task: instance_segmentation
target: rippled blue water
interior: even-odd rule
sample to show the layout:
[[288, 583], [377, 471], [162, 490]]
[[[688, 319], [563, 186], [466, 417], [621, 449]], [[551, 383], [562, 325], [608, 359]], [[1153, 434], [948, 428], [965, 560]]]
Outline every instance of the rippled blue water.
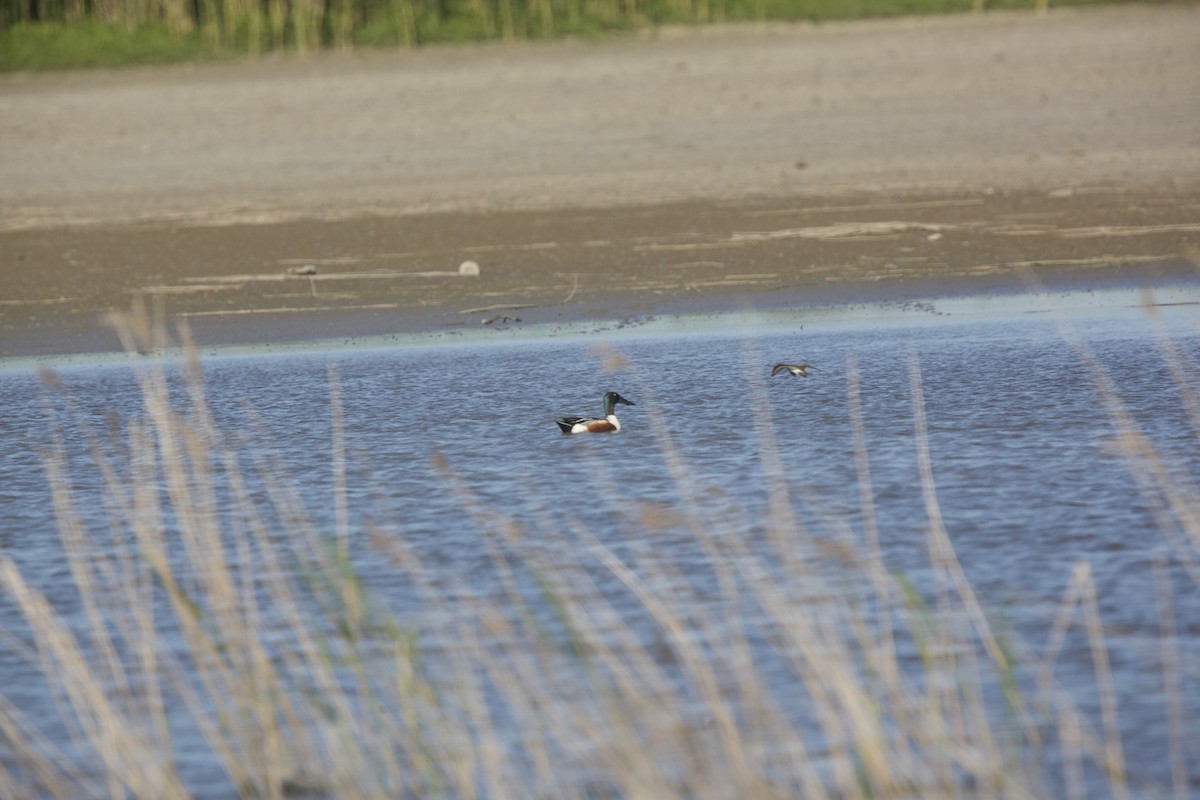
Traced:
[[[797, 511], [813, 526], [857, 525], [860, 511], [847, 390], [848, 360], [857, 359], [882, 548], [889, 567], [919, 580], [929, 566], [909, 371], [911, 358], [920, 367], [939, 508], [959, 558], [984, 606], [1037, 652], [1077, 561], [1091, 564], [1108, 638], [1130, 778], [1135, 787], [1169, 787], [1168, 742], [1153, 564], [1170, 564], [1180, 646], [1185, 656], [1183, 700], [1190, 733], [1190, 782], [1200, 786], [1200, 673], [1200, 596], [1115, 445], [1114, 427], [1086, 358], [1113, 381], [1132, 421], [1144, 431], [1175, 475], [1200, 477], [1196, 427], [1145, 317], [1127, 313], [1074, 321], [1087, 352], [1074, 348], [1051, 320], [1033, 315], [994, 322], [674, 335], [632, 335], [610, 340], [630, 366], [607, 373], [599, 337], [339, 350], [205, 359], [204, 374], [209, 401], [221, 429], [251, 431], [246, 447], [277, 456], [295, 479], [319, 525], [334, 526], [331, 375], [342, 401], [349, 514], [355, 532], [366, 521], [402, 537], [445, 576], [472, 576], [457, 591], [500, 596], [463, 503], [430, 461], [438, 453], [473, 493], [483, 513], [521, 520], [533, 537], [549, 521], [579, 519], [627, 558], [647, 551], [703, 574], [695, 549], [669, 534], [652, 540], [630, 538], [634, 508], [679, 502], [681, 490], [663, 457], [663, 423], [687, 464], [689, 487], [701, 500], [734, 500], [751, 520], [767, 506], [758, 422], [765, 406]], [[88, 427], [102, 440], [142, 414], [138, 386], [125, 366], [79, 366], [58, 372], [76, 407], [74, 414], [28, 370], [0, 371], [0, 548], [33, 584], [69, 613], [73, 596], [56, 532], [41, 455], [56, 426], [68, 442], [79, 506], [90, 524], [103, 527], [102, 485], [89, 464], [80, 431]], [[0, 693], [35, 719], [54, 710], [29, 665], [12, 648], [0, 648]], [[612, 388], [638, 404], [618, 409], [625, 430], [615, 436], [561, 436], [552, 419], [561, 414], [599, 414], [601, 393]], [[1194, 311], [1174, 317], [1172, 345], [1185, 356], [1187, 388], [1200, 391], [1194, 368], [1200, 353]], [[363, 578], [402, 611], [411, 598], [389, 581], [389, 568], [363, 557]], [[1070, 687], [1073, 673], [1092, 674], [1086, 643], [1075, 642], [1063, 654], [1057, 677]], [[811, 378], [766, 377], [773, 362], [801, 360], [816, 365]], [[11, 602], [0, 598], [0, 628], [20, 631]], [[1080, 689], [1079, 704], [1099, 723], [1094, 689]], [[199, 792], [209, 785], [201, 764], [194, 771]]]

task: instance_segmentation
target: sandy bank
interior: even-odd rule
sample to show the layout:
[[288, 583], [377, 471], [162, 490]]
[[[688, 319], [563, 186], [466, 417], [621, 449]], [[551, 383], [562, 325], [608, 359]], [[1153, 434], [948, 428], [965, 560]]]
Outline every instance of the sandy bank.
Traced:
[[[723, 27], [612, 42], [454, 48], [219, 65], [0, 77], [0, 355], [97, 348], [97, 317], [138, 297], [154, 298], [216, 336], [300, 338], [360, 330], [474, 324], [499, 316], [585, 318], [643, 313], [665, 303], [783, 303], [883, 285], [902, 295], [918, 281], [1010, 279], [1018, 267], [1151, 280], [1200, 248], [1200, 10], [1186, 6], [902, 20], [821, 26]], [[470, 258], [483, 267], [478, 279], [433, 276]], [[316, 265], [315, 278], [283, 278], [289, 265]]]

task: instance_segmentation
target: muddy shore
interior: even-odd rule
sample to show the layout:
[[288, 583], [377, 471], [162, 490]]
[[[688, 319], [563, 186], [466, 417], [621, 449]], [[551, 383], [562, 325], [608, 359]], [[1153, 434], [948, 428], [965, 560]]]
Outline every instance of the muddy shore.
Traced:
[[[99, 320], [139, 299], [189, 321], [203, 344], [290, 341], [381, 333], [587, 320], [621, 321], [655, 313], [919, 298], [929, 294], [1014, 288], [1028, 268], [1052, 285], [1148, 285], [1195, 278], [1200, 218], [1200, 6], [970, 16], [815, 26], [721, 27], [610, 42], [456, 48], [188, 67], [0, 77], [0, 357], [90, 352], [117, 346]], [[478, 276], [458, 273], [465, 260], [478, 264]]]

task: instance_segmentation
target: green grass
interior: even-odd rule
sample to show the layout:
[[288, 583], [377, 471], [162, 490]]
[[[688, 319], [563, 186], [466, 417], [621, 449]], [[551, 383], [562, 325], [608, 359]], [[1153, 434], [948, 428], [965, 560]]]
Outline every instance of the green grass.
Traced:
[[174, 33], [161, 26], [148, 25], [131, 30], [121, 27], [96, 23], [67, 24], [61, 23], [22, 23], [0, 31], [0, 71], [31, 71], [125, 66], [141, 64], [161, 64], [208, 59], [221, 54], [216, 49], [205, 46], [195, 34]]
[[[817, 21], [967, 12], [975, 8], [975, 0], [355, 0], [198, 0], [151, 0], [137, 3], [121, 0], [99, 6], [91, 0], [37, 0], [33, 3], [0, 0], [0, 71], [36, 71], [195, 61], [275, 51], [310, 51], [329, 48], [417, 46], [425, 44], [570, 37], [595, 38], [659, 25], [749, 21]], [[1033, 9], [1039, 0], [986, 0], [987, 9]], [[1098, 5], [1122, 0], [1053, 0], [1052, 6]], [[37, 20], [30, 18], [31, 4], [39, 7]]]

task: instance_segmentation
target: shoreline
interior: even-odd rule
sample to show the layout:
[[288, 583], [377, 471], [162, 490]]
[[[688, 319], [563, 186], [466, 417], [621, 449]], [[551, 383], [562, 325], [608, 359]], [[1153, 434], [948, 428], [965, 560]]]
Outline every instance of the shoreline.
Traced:
[[[108, 350], [115, 342], [102, 317], [139, 302], [190, 322], [202, 343], [281, 342], [414, 331], [635, 319], [661, 313], [911, 299], [940, 293], [993, 291], [1019, 285], [1023, 273], [1081, 286], [1118, 281], [1153, 286], [1194, 275], [1200, 257], [1200, 94], [1200, 5], [1175, 5], [889, 20], [819, 26], [739, 27], [674, 32], [661, 38], [491, 47], [26, 77], [0, 76], [0, 345], [0, 359]], [[466, 260], [479, 265], [479, 275], [458, 275]]]
[[[918, 295], [906, 300], [869, 298], [821, 305], [755, 308], [731, 303], [722, 308], [678, 312], [670, 309], [629, 320], [577, 320], [491, 328], [439, 329], [409, 329], [401, 332], [357, 334], [315, 339], [238, 337], [223, 343], [194, 343], [195, 354], [204, 361], [213, 359], [279, 357], [399, 348], [516, 346], [549, 343], [590, 342], [618, 346], [621, 342], [646, 338], [699, 336], [762, 335], [782, 331], [816, 331], [838, 328], [902, 329], [917, 326], [1003, 323], [1045, 315], [1063, 323], [1102, 316], [1109, 319], [1132, 314], [1173, 316], [1180, 312], [1192, 316], [1200, 309], [1200, 275], [1147, 288], [1120, 281], [1101, 281], [1087, 286], [1054, 284], [1034, 288]], [[51, 355], [24, 355], [0, 357], [0, 373], [114, 366], [136, 366], [148, 363], [183, 363], [188, 351], [183, 346], [175, 345], [149, 353], [102, 350]]]
[[[1196, 280], [1200, 237], [1200, 192], [1139, 194], [1112, 188], [1087, 192], [1001, 192], [809, 197], [767, 201], [703, 202], [548, 212], [455, 213], [265, 225], [187, 227], [128, 226], [0, 233], [2, 249], [24, 267], [9, 280], [0, 310], [0, 358], [39, 357], [120, 349], [103, 322], [109, 312], [139, 305], [190, 325], [201, 345], [273, 343], [382, 335], [623, 320], [737, 310], [913, 302], [938, 297], [1019, 291], [1027, 274], [1054, 288], [1149, 287]], [[458, 273], [466, 260], [478, 265], [477, 276]], [[299, 266], [313, 275], [289, 274]]]

